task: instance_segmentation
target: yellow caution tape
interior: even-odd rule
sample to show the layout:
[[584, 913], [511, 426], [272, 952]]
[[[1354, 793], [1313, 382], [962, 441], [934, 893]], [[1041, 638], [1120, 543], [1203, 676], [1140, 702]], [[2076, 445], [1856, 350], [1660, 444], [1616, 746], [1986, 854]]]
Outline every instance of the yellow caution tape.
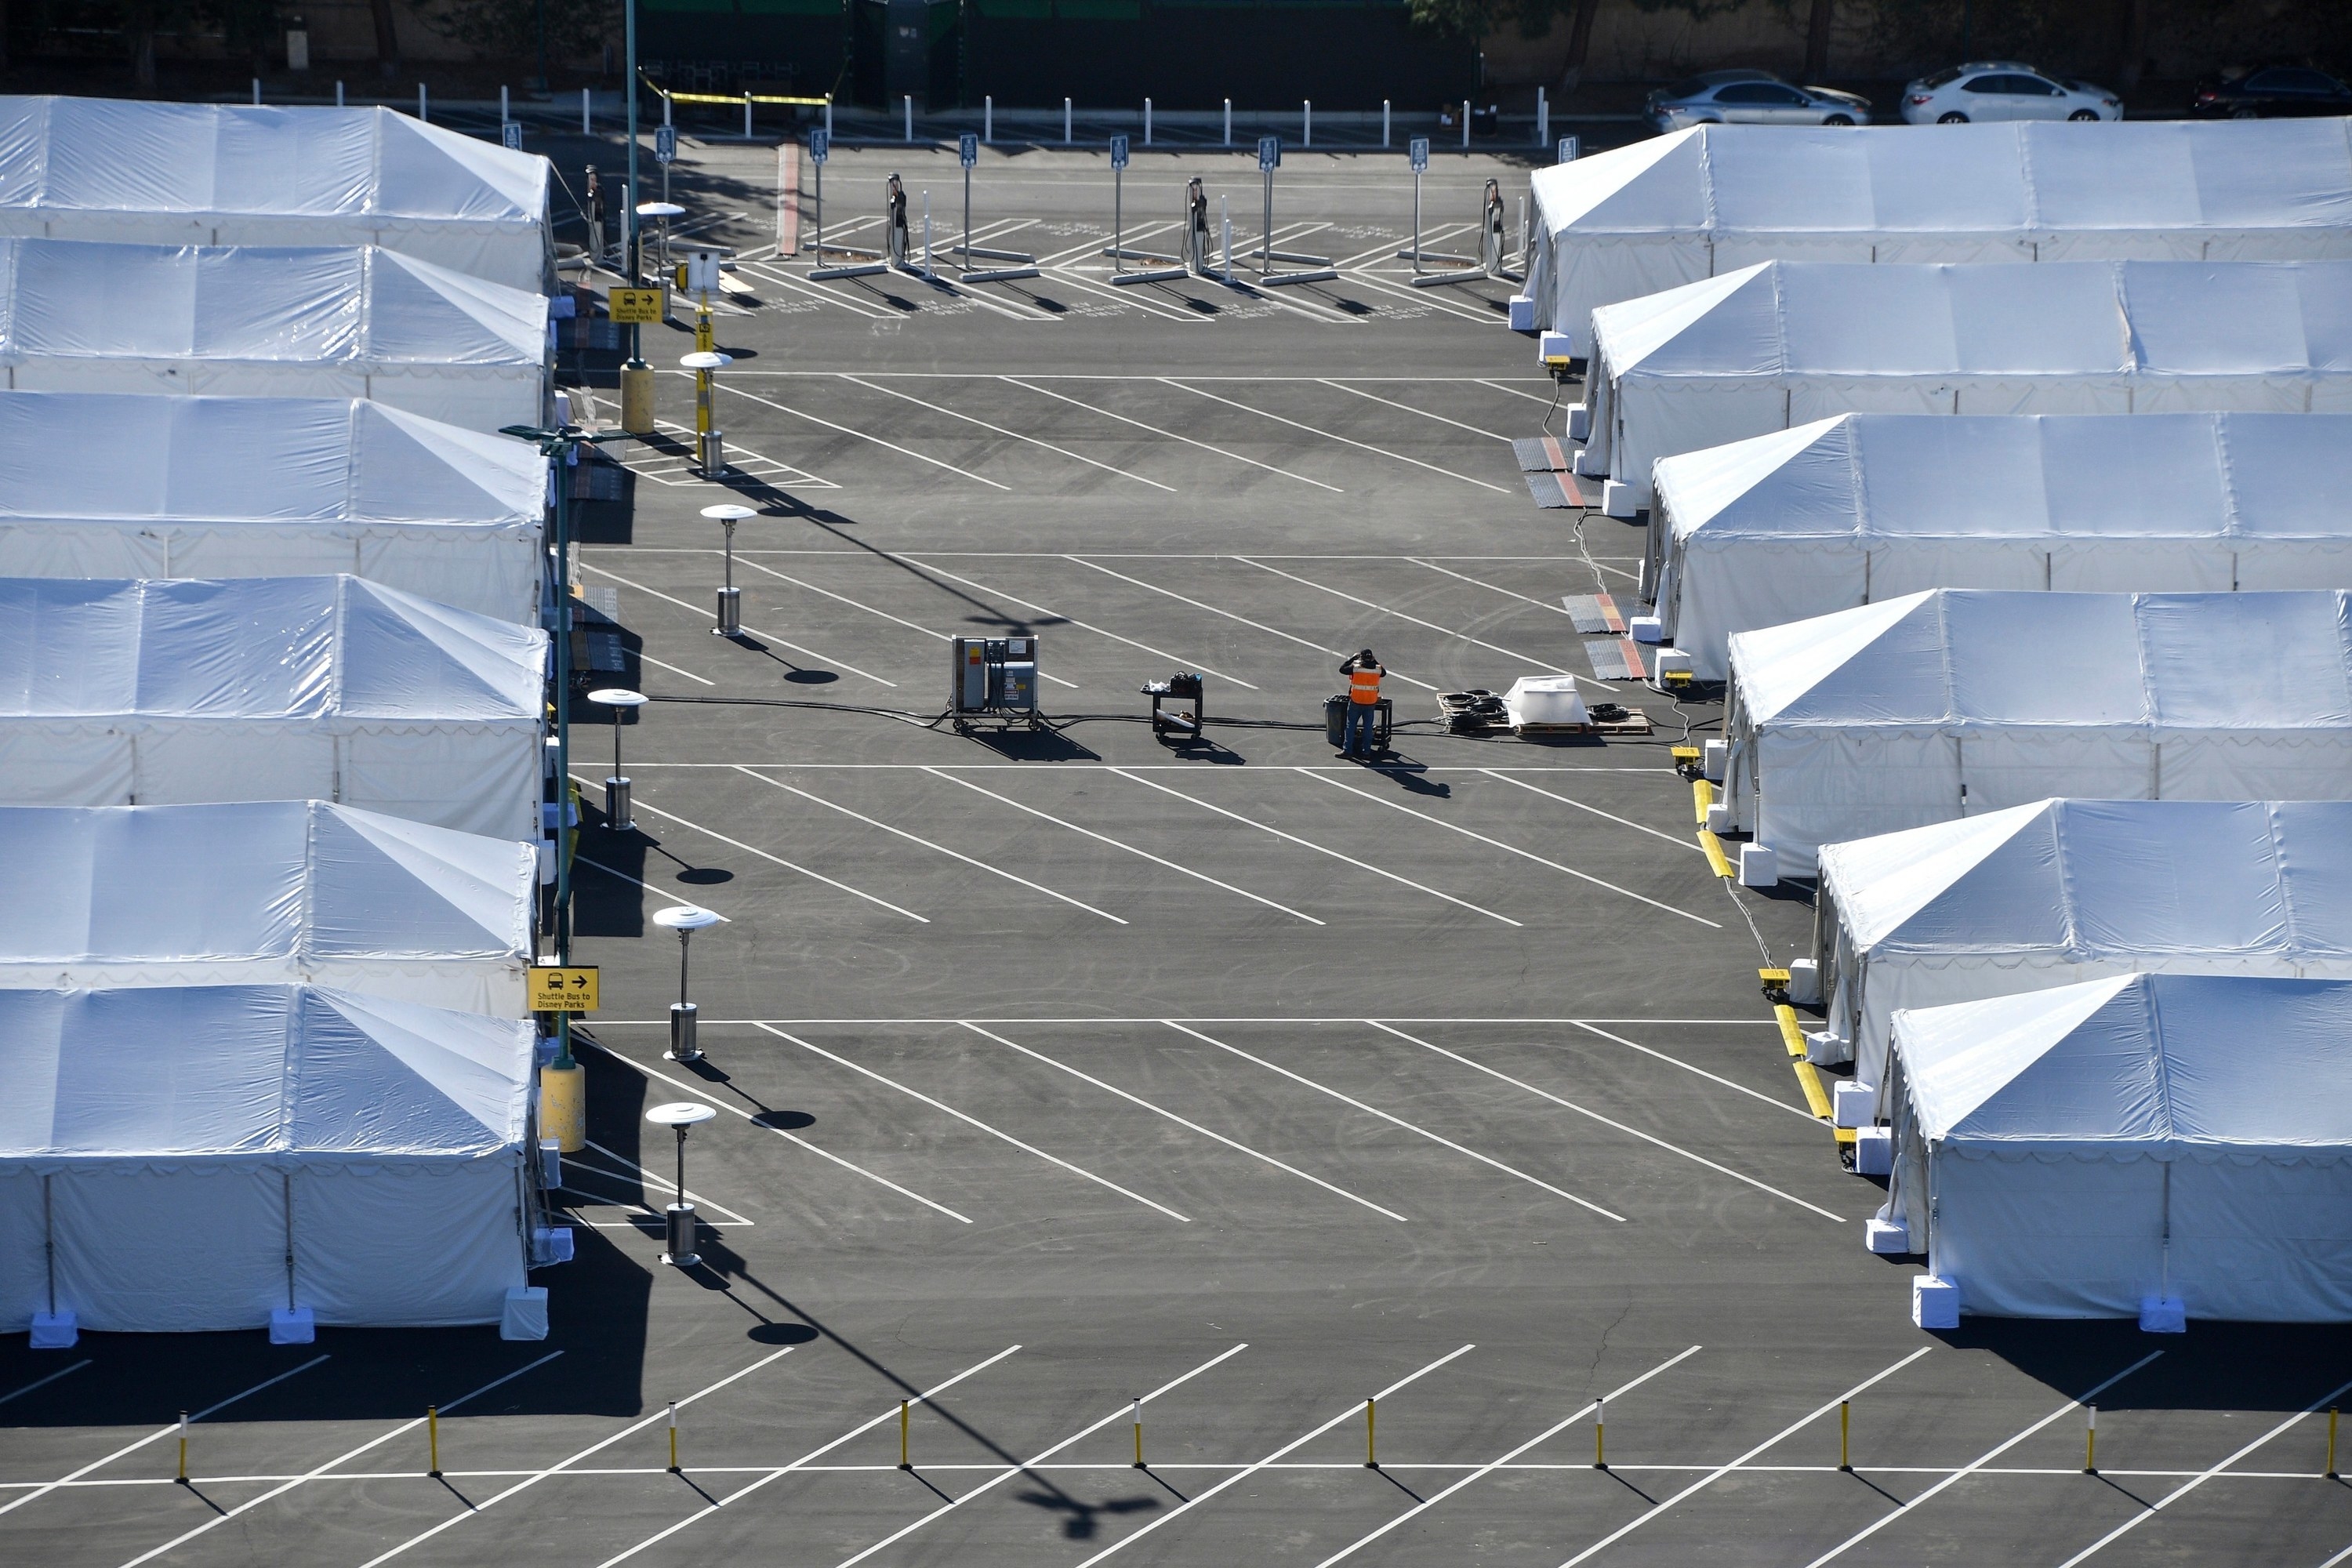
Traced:
[[1719, 837], [1711, 832], [1701, 829], [1696, 836], [1700, 846], [1707, 858], [1714, 874], [1727, 879], [1734, 876], [1734, 871], [1725, 855]]
[[673, 103], [739, 107], [747, 101], [756, 104], [821, 107], [832, 102], [830, 96], [818, 97], [749, 94], [726, 95], [698, 93], [667, 89], [645, 77], [645, 85], [659, 97]]

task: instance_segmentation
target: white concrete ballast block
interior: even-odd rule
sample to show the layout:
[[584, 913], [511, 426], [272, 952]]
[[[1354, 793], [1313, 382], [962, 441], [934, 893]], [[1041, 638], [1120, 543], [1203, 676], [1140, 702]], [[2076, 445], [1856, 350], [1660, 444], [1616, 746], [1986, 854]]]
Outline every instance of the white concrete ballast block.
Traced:
[[1702, 748], [1702, 774], [1710, 782], [1720, 784], [1724, 779], [1727, 760], [1727, 742], [1721, 739], [1705, 740]]
[[1922, 1329], [1955, 1329], [1958, 1328], [1959, 1293], [1957, 1283], [1930, 1275], [1914, 1277], [1912, 1283], [1912, 1316], [1915, 1325]]
[[1875, 1086], [1848, 1080], [1836, 1083], [1832, 1090], [1832, 1126], [1840, 1128], [1860, 1128], [1870, 1124], [1874, 1119], [1877, 1093]]
[[1637, 515], [1641, 507], [1641, 501], [1633, 486], [1612, 479], [1608, 479], [1603, 482], [1602, 509], [1607, 516], [1619, 519], [1632, 519]]
[[1510, 330], [1518, 332], [1533, 331], [1536, 328], [1535, 314], [1535, 301], [1530, 296], [1520, 294], [1510, 297], [1508, 303]]
[[1865, 1245], [1872, 1253], [1884, 1256], [1906, 1256], [1911, 1250], [1906, 1223], [1899, 1220], [1890, 1220], [1874, 1216], [1865, 1223]]
[[1867, 1176], [1884, 1176], [1891, 1173], [1892, 1138], [1889, 1127], [1865, 1127], [1856, 1129], [1854, 1169], [1857, 1174]]
[[1637, 643], [1650, 645], [1661, 643], [1664, 639], [1662, 618], [1653, 616], [1638, 616], [1630, 618], [1627, 623], [1629, 635]]
[[1769, 846], [1749, 843], [1740, 847], [1738, 864], [1739, 883], [1745, 888], [1768, 888], [1777, 886], [1780, 879], [1778, 852]]
[[1567, 405], [1567, 433], [1570, 439], [1579, 441], [1586, 440], [1589, 437], [1590, 426], [1590, 412], [1588, 405], [1580, 402]]

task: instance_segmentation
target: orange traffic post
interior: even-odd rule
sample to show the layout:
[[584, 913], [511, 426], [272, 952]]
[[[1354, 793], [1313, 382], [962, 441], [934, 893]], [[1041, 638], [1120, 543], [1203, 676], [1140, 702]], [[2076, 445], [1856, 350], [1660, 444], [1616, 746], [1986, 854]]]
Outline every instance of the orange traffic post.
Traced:
[[674, 1473], [678, 1472], [677, 1404], [671, 1401], [667, 1408], [667, 1420], [669, 1448], [669, 1470]]
[[1144, 1457], [1142, 1428], [1139, 1408], [1139, 1397], [1134, 1397], [1131, 1402], [1134, 1445], [1134, 1458], [1132, 1468], [1140, 1469], [1147, 1468]]
[[189, 1415], [185, 1410], [180, 1413], [178, 1438], [178, 1464], [175, 1482], [184, 1485], [188, 1483], [187, 1464]]
[[427, 1415], [428, 1442], [428, 1475], [433, 1478], [440, 1478], [442, 1471], [438, 1461], [437, 1442], [437, 1406], [429, 1405]]
[[1367, 1446], [1366, 1468], [1379, 1468], [1376, 1449], [1376, 1396], [1368, 1397], [1365, 1403]]
[[912, 1467], [909, 1458], [909, 1402], [902, 1400], [899, 1423], [901, 1453], [898, 1468], [903, 1470], [911, 1470]]
[[1851, 1472], [1849, 1438], [1850, 1435], [1850, 1400], [1841, 1400], [1840, 1406], [1841, 1455], [1839, 1467], [1840, 1472]]
[[1593, 1408], [1593, 1426], [1595, 1443], [1595, 1458], [1592, 1468], [1604, 1470], [1608, 1468], [1605, 1459], [1604, 1434], [1605, 1398], [1596, 1398]]

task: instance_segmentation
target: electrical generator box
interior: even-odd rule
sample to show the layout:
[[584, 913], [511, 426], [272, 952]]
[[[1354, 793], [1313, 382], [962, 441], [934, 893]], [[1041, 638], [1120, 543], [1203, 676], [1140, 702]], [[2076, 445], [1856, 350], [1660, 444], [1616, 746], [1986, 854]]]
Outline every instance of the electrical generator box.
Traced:
[[1007, 722], [1025, 721], [1034, 728], [1043, 724], [1038, 712], [1038, 639], [1032, 635], [1000, 637], [952, 637], [950, 711], [960, 724], [970, 718], [992, 717]]

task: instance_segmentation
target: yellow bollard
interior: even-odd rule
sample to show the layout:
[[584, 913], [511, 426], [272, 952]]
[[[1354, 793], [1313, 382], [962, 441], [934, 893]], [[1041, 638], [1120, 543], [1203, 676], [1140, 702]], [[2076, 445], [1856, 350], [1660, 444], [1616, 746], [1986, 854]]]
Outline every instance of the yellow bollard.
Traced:
[[555, 1138], [562, 1153], [576, 1154], [585, 1149], [585, 1068], [576, 1064], [566, 1069], [551, 1065], [540, 1070], [541, 1134]]
[[655, 396], [655, 373], [650, 366], [640, 362], [632, 362], [620, 371], [623, 428], [635, 435], [650, 435], [656, 428]]
[[1139, 1398], [1133, 1398], [1132, 1403], [1132, 1413], [1135, 1458], [1132, 1467], [1139, 1469], [1147, 1468], [1144, 1459], [1142, 1428], [1139, 1409]]
[[669, 1470], [674, 1473], [678, 1472], [677, 1405], [673, 1401], [667, 1406], [667, 1417], [669, 1449]]
[[1604, 1470], [1608, 1468], [1605, 1459], [1604, 1435], [1605, 1398], [1595, 1398], [1593, 1425], [1595, 1442], [1595, 1458], [1592, 1468]]
[[1367, 1431], [1367, 1457], [1365, 1468], [1378, 1468], [1375, 1436], [1376, 1397], [1368, 1397], [1365, 1403]]
[[898, 1467], [903, 1470], [911, 1470], [909, 1453], [909, 1402], [902, 1400], [900, 1413], [900, 1440], [901, 1455]]
[[2327, 1445], [2327, 1457], [2325, 1475], [2326, 1479], [2338, 1479], [2336, 1461], [2337, 1407], [2331, 1406], [2329, 1413]]
[[698, 303], [698, 317], [695, 329], [696, 347], [697, 352], [715, 352], [715, 334], [710, 307], [706, 300]]
[[178, 1465], [175, 1482], [184, 1485], [188, 1482], [187, 1463], [189, 1414], [184, 1410], [180, 1414], [178, 1441]]
[[2086, 1405], [2086, 1444], [2084, 1473], [2087, 1475], [2096, 1475], [2095, 1451], [2096, 1405]]
[[1840, 1406], [1841, 1455], [1839, 1468], [1841, 1472], [1851, 1472], [1849, 1439], [1850, 1432], [1850, 1400], [1841, 1400]]
[[428, 1406], [427, 1421], [428, 1437], [429, 1476], [437, 1479], [443, 1474], [438, 1462], [437, 1443], [437, 1406]]

